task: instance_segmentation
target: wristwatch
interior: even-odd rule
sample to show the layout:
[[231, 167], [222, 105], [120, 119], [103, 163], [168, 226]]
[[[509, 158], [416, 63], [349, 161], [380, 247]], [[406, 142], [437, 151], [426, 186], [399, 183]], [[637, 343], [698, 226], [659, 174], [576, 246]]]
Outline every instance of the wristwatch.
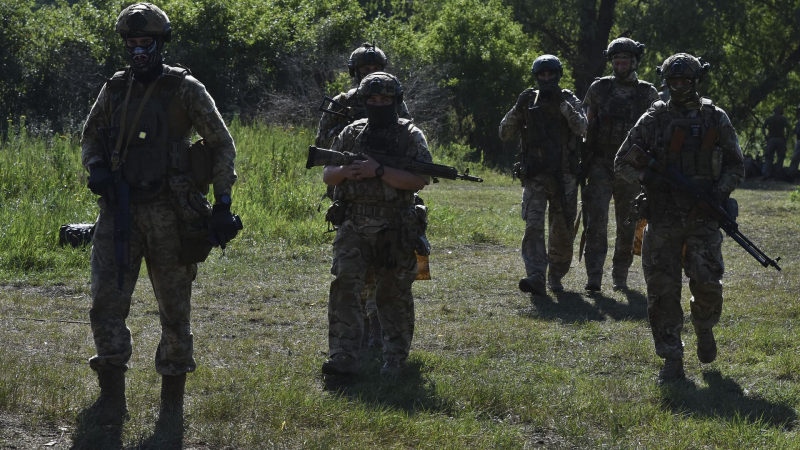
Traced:
[[385, 170], [383, 164], [380, 164], [375, 170], [375, 177], [380, 178], [384, 175]]

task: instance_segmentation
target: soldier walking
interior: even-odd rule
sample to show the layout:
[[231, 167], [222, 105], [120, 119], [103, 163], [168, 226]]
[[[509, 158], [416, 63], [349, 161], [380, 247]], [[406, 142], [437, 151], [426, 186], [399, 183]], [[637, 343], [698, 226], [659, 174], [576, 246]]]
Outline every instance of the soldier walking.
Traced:
[[700, 363], [710, 363], [717, 357], [717, 348], [712, 329], [719, 321], [723, 301], [721, 280], [724, 270], [721, 248], [722, 237], [718, 223], [707, 215], [694, 196], [678, 188], [657, 173], [668, 173], [686, 180], [724, 204], [744, 176], [743, 158], [734, 129], [726, 113], [709, 99], [700, 97], [696, 89], [710, 65], [687, 53], [678, 53], [666, 59], [659, 70], [670, 90], [669, 102], [658, 101], [639, 119], [620, 148], [615, 160], [615, 174], [630, 182], [640, 181], [647, 198], [645, 212], [648, 223], [644, 234], [642, 250], [643, 271], [647, 287], [648, 315], [657, 355], [666, 361], [658, 376], [659, 384], [684, 378], [681, 332], [684, 320], [681, 305], [682, 270], [689, 279], [691, 319], [697, 339], [697, 355]]
[[[531, 71], [539, 89], [529, 88], [522, 92], [515, 104], [502, 120], [499, 127], [499, 138], [504, 141], [519, 139], [521, 144], [520, 159], [515, 165], [515, 174], [523, 184], [522, 218], [526, 223], [521, 252], [527, 274], [518, 283], [520, 291], [545, 296], [545, 276], [547, 271], [547, 283], [552, 292], [563, 292], [562, 279], [570, 267], [574, 237], [573, 224], [576, 215], [577, 195], [576, 175], [579, 161], [578, 144], [588, 125], [579, 100], [568, 90], [559, 88], [559, 81], [563, 74], [563, 68], [559, 59], [552, 55], [542, 55], [534, 60]], [[546, 211], [549, 231], [547, 249], [544, 240]]]
[[788, 120], [783, 114], [783, 107], [777, 105], [773, 110], [773, 115], [769, 116], [762, 125], [762, 132], [765, 136], [766, 142], [764, 153], [763, 172], [765, 178], [777, 177], [782, 178], [779, 172], [783, 170], [783, 163], [785, 158], [787, 137], [791, 131], [791, 126]]
[[659, 99], [658, 92], [652, 84], [638, 79], [636, 69], [644, 51], [644, 45], [628, 38], [623, 37], [612, 40], [604, 52], [612, 64], [613, 74], [596, 80], [589, 88], [583, 102], [588, 122], [588, 126], [582, 175], [586, 177], [585, 183], [580, 186], [583, 205], [585, 244], [584, 256], [587, 275], [586, 291], [600, 291], [608, 245], [608, 222], [609, 202], [613, 196], [616, 222], [616, 237], [612, 262], [612, 286], [614, 290], [627, 289], [627, 274], [633, 260], [633, 245], [636, 222], [629, 217], [633, 200], [640, 190], [639, 182], [629, 182], [613, 175], [613, 163], [617, 150], [630, 129], [653, 102]]
[[[103, 87], [85, 122], [82, 137], [82, 162], [89, 173], [88, 188], [99, 196], [99, 215], [96, 224], [91, 255], [91, 327], [97, 353], [89, 361], [90, 367], [97, 372], [101, 393], [92, 410], [101, 423], [122, 423], [127, 413], [125, 394], [125, 373], [132, 351], [131, 333], [126, 324], [133, 290], [144, 258], [159, 308], [161, 339], [155, 354], [155, 365], [162, 378], [159, 424], [172, 423], [181, 427], [186, 373], [195, 370], [190, 315], [191, 284], [197, 273], [197, 263], [205, 258], [212, 245], [224, 245], [233, 238], [241, 227], [238, 217], [231, 214], [231, 189], [237, 177], [234, 168], [235, 148], [233, 140], [205, 87], [185, 69], [162, 64], [162, 48], [172, 35], [170, 21], [162, 10], [150, 3], [137, 3], [124, 9], [116, 21], [116, 31], [121, 37], [130, 67], [116, 73]], [[216, 204], [212, 207], [203, 194], [208, 188], [191, 176], [188, 149], [192, 128], [205, 138]]]
[[415, 212], [414, 194], [430, 182], [429, 177], [381, 164], [370, 155], [385, 153], [412, 158], [424, 162], [432, 162], [424, 134], [411, 121], [398, 117], [398, 106], [403, 100], [403, 89], [396, 77], [384, 72], [373, 72], [362, 79], [357, 92], [364, 102], [367, 117], [346, 126], [333, 142], [332, 150], [366, 154], [369, 159], [342, 166], [326, 166], [323, 172], [323, 181], [334, 188], [334, 202], [343, 210], [333, 245], [333, 260], [331, 271], [335, 278], [331, 284], [328, 307], [329, 333], [329, 358], [322, 366], [323, 374], [350, 379], [359, 373], [358, 355], [363, 329], [361, 298], [367, 274], [375, 273], [377, 313], [383, 333], [383, 364], [380, 375], [393, 379], [402, 375], [410, 349], [415, 324], [414, 305], [411, 287], [417, 273], [415, 250], [423, 225]]

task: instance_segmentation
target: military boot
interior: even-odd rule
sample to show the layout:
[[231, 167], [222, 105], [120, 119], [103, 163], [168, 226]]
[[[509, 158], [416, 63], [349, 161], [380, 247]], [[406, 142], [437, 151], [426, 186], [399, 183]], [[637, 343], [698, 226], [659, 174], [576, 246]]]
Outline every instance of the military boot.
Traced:
[[105, 367], [97, 370], [99, 386], [100, 386], [100, 396], [90, 408], [90, 413], [93, 417], [96, 423], [100, 425], [120, 425], [128, 416], [125, 394], [125, 368], [121, 367]]
[[717, 353], [717, 348], [713, 332], [711, 328], [701, 328], [695, 325], [695, 331], [697, 339], [697, 354], [698, 358], [701, 363], [711, 363], [716, 359]]
[[626, 290], [628, 289], [627, 280], [627, 274], [628, 276], [627, 270], [612, 269], [612, 289], [615, 291]]
[[554, 293], [560, 293], [564, 291], [564, 288], [560, 277], [554, 276], [552, 273], [548, 275], [548, 286], [550, 290]]
[[162, 375], [159, 416], [155, 428], [153, 436], [146, 442], [143, 448], [173, 449], [180, 449], [183, 445], [183, 430], [184, 426], [183, 411], [186, 374], [179, 375]]
[[530, 276], [532, 277], [521, 278], [518, 284], [519, 289], [523, 292], [542, 296], [546, 295], [545, 285], [544, 281], [541, 277], [535, 276]]
[[382, 347], [382, 330], [379, 319], [377, 313], [374, 313], [368, 316], [368, 336], [367, 345], [368, 349], [372, 350], [381, 349]]
[[358, 360], [350, 355], [340, 353], [332, 356], [324, 362], [321, 369], [323, 373], [327, 375], [354, 375], [358, 374], [359, 368]]
[[683, 379], [685, 375], [683, 368], [683, 359], [673, 359], [667, 358], [664, 364], [658, 375], [658, 384], [661, 385], [677, 381]]

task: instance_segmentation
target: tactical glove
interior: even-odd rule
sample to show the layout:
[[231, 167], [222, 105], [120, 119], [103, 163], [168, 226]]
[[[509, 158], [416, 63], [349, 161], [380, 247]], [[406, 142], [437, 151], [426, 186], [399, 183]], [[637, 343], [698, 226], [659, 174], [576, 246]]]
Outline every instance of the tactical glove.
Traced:
[[209, 223], [209, 242], [215, 246], [219, 246], [224, 249], [227, 243], [233, 239], [243, 227], [239, 216], [231, 213], [229, 204], [217, 204], [213, 206], [212, 213]]
[[101, 164], [102, 165], [93, 165], [89, 167], [89, 173], [87, 185], [90, 190], [97, 195], [102, 196], [106, 195], [113, 182], [113, 178], [109, 167]]

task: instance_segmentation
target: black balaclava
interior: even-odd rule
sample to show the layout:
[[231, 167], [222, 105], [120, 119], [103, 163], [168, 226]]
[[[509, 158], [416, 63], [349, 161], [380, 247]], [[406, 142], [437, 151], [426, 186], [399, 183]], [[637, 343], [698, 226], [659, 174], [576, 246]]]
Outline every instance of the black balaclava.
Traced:
[[163, 72], [161, 50], [163, 44], [160, 39], [154, 38], [150, 46], [144, 47], [131, 47], [125, 46], [127, 57], [134, 74], [136, 80], [146, 84], [151, 82], [157, 78]]
[[394, 100], [390, 105], [373, 105], [367, 104], [365, 105], [367, 113], [368, 122], [371, 127], [378, 128], [387, 128], [398, 122], [398, 115], [396, 106]]

